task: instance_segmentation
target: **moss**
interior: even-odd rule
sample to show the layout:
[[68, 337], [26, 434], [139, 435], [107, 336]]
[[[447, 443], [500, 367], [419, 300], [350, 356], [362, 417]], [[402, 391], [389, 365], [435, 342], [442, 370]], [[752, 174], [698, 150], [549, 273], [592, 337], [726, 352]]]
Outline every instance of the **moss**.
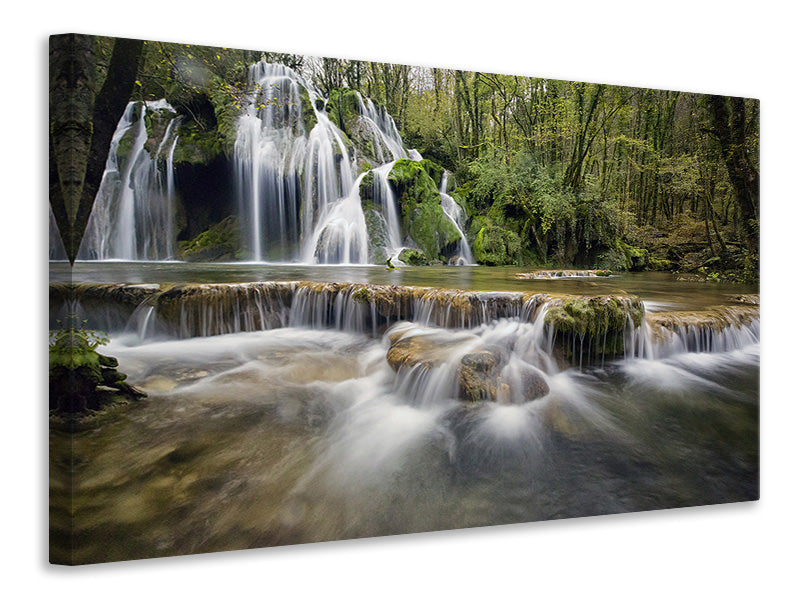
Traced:
[[362, 287], [355, 290], [352, 294], [352, 299], [356, 302], [361, 304], [365, 304], [369, 303], [372, 298], [372, 295], [368, 287]]
[[300, 95], [302, 106], [302, 114], [303, 124], [306, 132], [310, 132], [316, 125], [318, 121], [315, 110], [308, 93], [305, 87], [300, 86]]
[[237, 254], [240, 249], [240, 230], [238, 220], [235, 216], [230, 216], [200, 234], [190, 241], [179, 243], [179, 247], [185, 260], [192, 262], [207, 261], [230, 260], [238, 258]]
[[673, 264], [670, 260], [662, 259], [650, 258], [649, 263], [651, 269], [657, 271], [673, 271]]
[[566, 298], [561, 305], [551, 308], [545, 316], [545, 323], [556, 330], [556, 342], [565, 356], [575, 362], [584, 359], [588, 362], [599, 356], [612, 356], [624, 354], [624, 335], [627, 322], [629, 318], [635, 327], [639, 327], [643, 321], [644, 311], [643, 305], [638, 298], [605, 297], [583, 298]]
[[594, 273], [598, 276], [603, 277], [608, 277], [612, 275], [612, 271], [608, 270], [598, 270]]
[[438, 190], [438, 183], [436, 182], [441, 182], [444, 172], [444, 168], [436, 163], [428, 159], [424, 159], [418, 162], [423, 168], [429, 176], [437, 185]]
[[425, 265], [427, 262], [424, 254], [417, 250], [405, 248], [407, 249], [402, 250], [398, 256], [399, 260], [408, 265], [417, 266]]
[[438, 260], [455, 251], [460, 240], [459, 232], [442, 210], [438, 188], [424, 167], [419, 162], [408, 159], [397, 160], [387, 178], [394, 189], [401, 211], [403, 229], [425, 254], [428, 261]]
[[375, 264], [383, 263], [388, 257], [385, 249], [389, 244], [389, 235], [386, 223], [380, 211], [375, 208], [364, 209], [364, 216], [367, 229], [370, 261]]
[[360, 115], [358, 94], [355, 90], [344, 88], [336, 88], [330, 93], [327, 105], [330, 120], [342, 130], [349, 135], [354, 121]]
[[481, 264], [492, 266], [518, 264], [521, 250], [521, 241], [517, 234], [497, 226], [486, 224], [477, 233], [473, 246], [473, 253], [476, 261]]
[[178, 129], [178, 142], [175, 148], [173, 158], [174, 164], [185, 163], [205, 165], [209, 163], [222, 152], [222, 145], [216, 131], [205, 130], [196, 121], [184, 121]]
[[597, 337], [612, 333], [620, 333], [624, 332], [626, 321], [630, 316], [635, 327], [641, 326], [644, 310], [641, 300], [603, 296], [590, 298], [574, 297], [565, 299], [561, 305], [551, 308], [545, 318], [545, 323], [555, 328], [558, 332], [583, 336], [588, 335]]
[[97, 353], [97, 347], [108, 342], [108, 338], [100, 332], [77, 329], [65, 329], [51, 332], [49, 351], [49, 407], [53, 414], [68, 418], [68, 425], [72, 425], [71, 420], [90, 411], [97, 411], [116, 401], [135, 400], [146, 395], [125, 382], [126, 375], [116, 370], [118, 363], [117, 359]]
[[374, 172], [370, 170], [364, 176], [361, 181], [359, 189], [359, 193], [363, 210], [365, 211], [370, 210], [379, 210], [379, 208], [374, 201]]

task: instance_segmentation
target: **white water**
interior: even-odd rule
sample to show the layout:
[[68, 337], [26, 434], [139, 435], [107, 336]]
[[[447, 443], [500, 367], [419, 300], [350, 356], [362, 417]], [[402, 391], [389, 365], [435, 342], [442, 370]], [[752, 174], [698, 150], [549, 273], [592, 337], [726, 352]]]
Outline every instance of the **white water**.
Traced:
[[66, 260], [67, 258], [66, 251], [51, 207], [48, 203], [49, 213], [49, 261], [60, 260]]
[[[159, 111], [176, 112], [164, 99], [156, 102], [132, 102], [128, 104], [113, 136], [105, 169], [78, 256], [81, 260], [169, 260], [175, 257], [175, 229], [174, 225], [175, 193], [173, 174], [173, 155], [178, 140], [175, 134], [179, 117], [172, 117], [153, 157], [145, 147], [148, 140], [145, 119], [148, 112]], [[120, 146], [124, 139], [129, 149], [120, 157]]]
[[[321, 99], [319, 93], [294, 71], [282, 65], [260, 62], [250, 67], [250, 81], [255, 90], [249, 100], [244, 114], [239, 120], [234, 159], [239, 190], [239, 204], [245, 242], [254, 261], [299, 261], [305, 263], [369, 264], [368, 234], [359, 197], [359, 185], [363, 176], [355, 177], [356, 154], [346, 144], [344, 135], [317, 106]], [[387, 164], [408, 156], [393, 120], [383, 108], [377, 109], [371, 100], [364, 101], [359, 94], [360, 124], [369, 132], [379, 161]], [[395, 207], [386, 202], [383, 213], [393, 246], [399, 246], [399, 231]], [[303, 120], [303, 95], [308, 96], [317, 123], [310, 130]], [[384, 180], [389, 169], [385, 164], [378, 169], [378, 177]]]
[[447, 194], [448, 174], [446, 170], [443, 174], [440, 186], [441, 205], [445, 214], [455, 226], [460, 236], [459, 253], [454, 259], [457, 265], [474, 265], [475, 263], [470, 247], [463, 229], [465, 224], [463, 211], [461, 207], [451, 196]]

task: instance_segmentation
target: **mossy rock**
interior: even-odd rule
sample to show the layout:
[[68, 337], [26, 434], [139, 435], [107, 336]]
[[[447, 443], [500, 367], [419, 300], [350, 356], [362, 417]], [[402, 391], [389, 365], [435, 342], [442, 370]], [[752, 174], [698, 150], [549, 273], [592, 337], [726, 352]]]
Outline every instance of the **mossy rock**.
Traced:
[[178, 129], [178, 139], [173, 156], [173, 164], [187, 163], [191, 164], [206, 165], [212, 162], [216, 157], [222, 153], [223, 146], [216, 130], [207, 130], [200, 126], [197, 122], [185, 119]]
[[428, 159], [424, 159], [420, 161], [417, 161], [424, 169], [437, 186], [438, 191], [445, 169], [438, 164]]
[[386, 248], [390, 245], [388, 229], [385, 219], [378, 209], [368, 209], [364, 211], [364, 216], [367, 229], [370, 261], [375, 264], [382, 263], [389, 257]]
[[460, 235], [457, 229], [445, 214], [441, 207], [438, 187], [420, 161], [413, 161], [409, 159], [401, 159], [396, 161], [388, 177], [400, 207], [403, 230], [425, 254], [427, 261], [441, 260], [455, 252], [460, 241]]
[[314, 129], [318, 121], [313, 103], [312, 103], [308, 92], [306, 88], [300, 85], [300, 95], [302, 106], [302, 118], [304, 127], [307, 133]]
[[609, 296], [600, 297], [573, 297], [565, 299], [560, 305], [550, 309], [544, 319], [547, 324], [555, 327], [559, 332], [598, 336], [611, 332], [620, 332], [624, 331], [627, 319], [630, 317], [635, 327], [641, 326], [644, 310], [641, 300]]
[[190, 241], [186, 242], [179, 242], [179, 249], [184, 260], [191, 262], [220, 261], [239, 259], [241, 233], [237, 216], [230, 216], [200, 234]]
[[478, 230], [473, 246], [473, 254], [476, 261], [480, 264], [493, 266], [517, 264], [520, 258], [521, 246], [520, 238], [516, 233], [494, 225], [485, 225]]
[[664, 259], [650, 258], [649, 263], [650, 268], [655, 271], [672, 271], [675, 267], [674, 263], [668, 259]]
[[349, 135], [350, 133], [349, 127], [360, 115], [358, 92], [354, 90], [346, 88], [336, 88], [330, 92], [327, 104], [328, 114], [331, 121], [343, 131]]
[[115, 402], [125, 402], [139, 399], [146, 395], [124, 381], [128, 377], [116, 369], [118, 362], [116, 358], [100, 354], [96, 349], [100, 345], [107, 342], [107, 338], [98, 332], [78, 329], [65, 329], [51, 332], [51, 339], [49, 347], [49, 408], [52, 416], [56, 416], [68, 426], [76, 417], [100, 410]]
[[416, 266], [421, 266], [427, 264], [427, 261], [424, 254], [418, 250], [406, 248], [401, 251], [398, 256], [398, 259], [407, 265]]

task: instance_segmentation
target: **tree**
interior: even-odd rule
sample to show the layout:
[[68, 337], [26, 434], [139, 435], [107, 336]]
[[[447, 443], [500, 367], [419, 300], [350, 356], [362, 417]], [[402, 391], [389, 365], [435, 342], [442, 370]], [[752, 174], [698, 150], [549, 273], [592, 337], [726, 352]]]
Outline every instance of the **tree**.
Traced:
[[143, 45], [142, 40], [116, 39], [107, 72], [100, 91], [96, 93], [96, 39], [92, 35], [64, 34], [50, 37], [50, 87], [49, 192], [51, 206], [70, 262], [74, 263], [101, 182], [112, 137], [133, 90]]
[[712, 119], [713, 133], [720, 145], [730, 181], [733, 188], [743, 224], [747, 244], [750, 250], [757, 252], [759, 245], [758, 211], [759, 199], [759, 172], [751, 160], [748, 151], [746, 106], [744, 98], [716, 96], [710, 96], [708, 104]]

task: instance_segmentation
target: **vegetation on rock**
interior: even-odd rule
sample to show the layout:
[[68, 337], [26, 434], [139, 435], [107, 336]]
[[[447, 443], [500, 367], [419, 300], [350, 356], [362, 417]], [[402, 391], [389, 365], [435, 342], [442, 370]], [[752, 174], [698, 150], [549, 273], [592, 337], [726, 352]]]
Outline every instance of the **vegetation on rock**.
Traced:
[[52, 414], [68, 420], [92, 411], [97, 411], [114, 402], [125, 402], [138, 399], [146, 395], [125, 381], [127, 376], [116, 369], [118, 362], [115, 358], [98, 353], [96, 348], [108, 342], [108, 338], [102, 333], [91, 330], [70, 328], [50, 331], [49, 362], [49, 406]]

